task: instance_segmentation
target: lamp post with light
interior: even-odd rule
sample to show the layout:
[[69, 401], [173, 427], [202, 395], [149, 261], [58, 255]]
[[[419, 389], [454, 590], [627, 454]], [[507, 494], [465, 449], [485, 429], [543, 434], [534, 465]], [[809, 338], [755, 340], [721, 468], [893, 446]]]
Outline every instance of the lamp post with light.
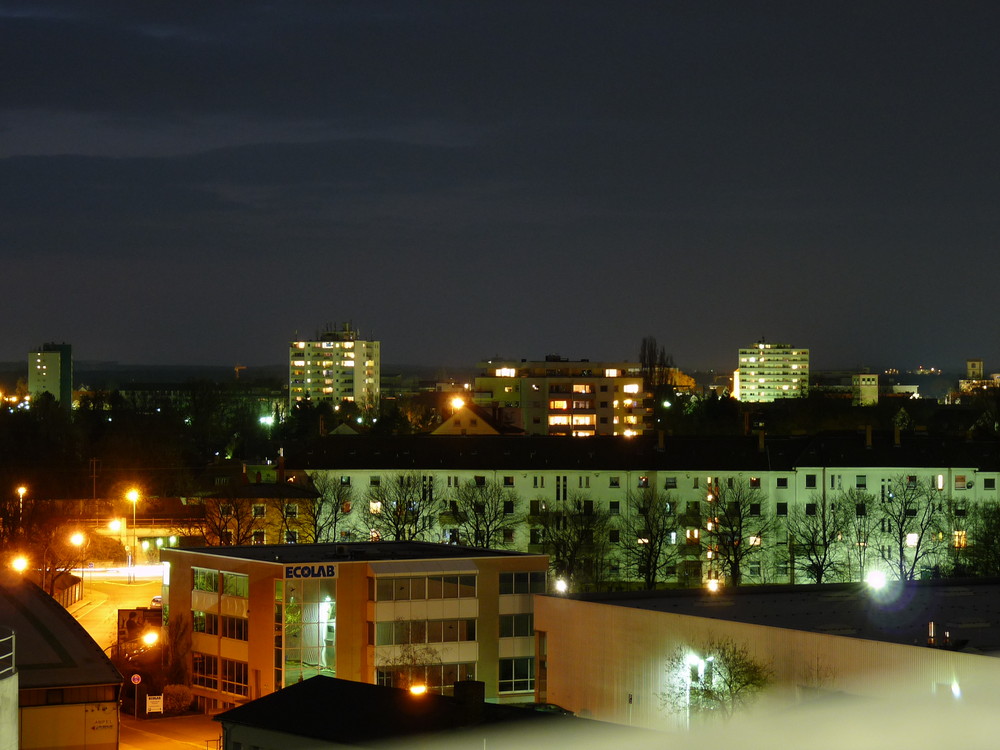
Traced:
[[135, 488], [131, 488], [126, 492], [125, 497], [128, 501], [132, 503], [133, 513], [132, 536], [132, 543], [129, 552], [130, 569], [129, 582], [134, 582], [135, 574], [136, 536], [136, 516], [137, 504], [140, 498], [140, 492]]
[[23, 485], [17, 487], [16, 491], [19, 498], [19, 510], [18, 521], [19, 533], [22, 529], [23, 525], [23, 500], [28, 488]]
[[[70, 538], [70, 543], [82, 553], [87, 539], [83, 533], [79, 532], [74, 532]], [[81, 571], [80, 579], [81, 583], [80, 594], [81, 592], [81, 598], [85, 592], [85, 571], [83, 568], [83, 559], [78, 560]]]

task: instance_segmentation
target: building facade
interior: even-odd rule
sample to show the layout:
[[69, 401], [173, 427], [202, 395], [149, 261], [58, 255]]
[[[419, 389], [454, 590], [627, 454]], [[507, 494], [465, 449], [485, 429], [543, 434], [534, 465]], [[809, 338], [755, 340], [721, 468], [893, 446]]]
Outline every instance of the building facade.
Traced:
[[72, 409], [73, 391], [73, 372], [72, 349], [70, 344], [45, 343], [37, 350], [29, 352], [28, 389], [33, 399], [44, 393], [49, 393], [66, 409]]
[[318, 674], [389, 686], [418, 682], [437, 692], [448, 694], [456, 680], [476, 679], [485, 683], [487, 699], [503, 702], [530, 699], [534, 686], [532, 594], [546, 591], [547, 557], [416, 542], [262, 546], [164, 550], [164, 611], [168, 629], [190, 633], [189, 655], [193, 691], [201, 708], [210, 711], [230, 707]]
[[[950, 743], [957, 723], [947, 718], [960, 708], [988, 722], [995, 711], [993, 686], [1000, 675], [1000, 661], [995, 657], [997, 620], [990, 617], [1000, 603], [996, 582], [931, 582], [875, 592], [859, 584], [807, 587], [769, 587], [712, 594], [705, 592], [656, 592], [641, 598], [617, 593], [576, 598], [537, 596], [535, 609], [540, 665], [537, 698], [604, 721], [659, 730], [681, 730], [720, 725], [723, 704], [733, 701], [737, 711], [761, 710], [773, 736], [794, 736], [823, 731], [834, 738], [845, 721], [870, 747], [895, 746], [903, 726], [911, 729], [917, 747]], [[761, 692], [746, 689], [742, 708], [724, 683], [724, 656], [711, 647], [721, 643], [743, 648], [749, 661], [770, 667], [770, 685]], [[950, 623], [951, 641], [927, 625]], [[719, 703], [697, 699], [707, 687]], [[821, 724], [807, 711], [824, 706]], [[729, 685], [740, 684], [738, 675]]]
[[311, 340], [299, 339], [289, 344], [289, 404], [293, 407], [297, 402], [329, 403], [337, 406], [343, 401], [355, 402], [363, 408], [378, 406], [380, 391], [380, 342], [363, 339], [351, 325], [345, 324], [339, 329], [320, 332]]
[[[741, 560], [741, 583], [808, 583], [805, 547], [796, 544], [795, 531], [823, 519], [833, 503], [854, 512], [837, 516], [841, 534], [829, 547], [839, 558], [832, 580], [857, 580], [871, 567], [890, 568], [894, 535], [903, 534], [905, 545], [897, 557], [917, 566], [906, 574], [921, 575], [948, 564], [974, 542], [965, 526], [970, 507], [997, 503], [1000, 460], [996, 441], [941, 440], [917, 433], [875, 434], [863, 430], [856, 433], [795, 437], [698, 437], [622, 440], [611, 437], [582, 441], [532, 437], [331, 437], [295, 470], [319, 484], [340, 489], [356, 513], [343, 519], [339, 532], [349, 540], [360, 511], [384, 500], [386, 488], [406, 483], [422, 489], [411, 501], [433, 497], [435, 504], [424, 509], [435, 518], [419, 537], [431, 542], [468, 543], [468, 526], [450, 506], [459, 500], [458, 490], [467, 487], [502, 489], [503, 513], [512, 520], [504, 530], [502, 547], [535, 553], [546, 551], [545, 535], [579, 521], [581, 535], [593, 534], [585, 554], [599, 567], [591, 583], [603, 585], [641, 581], [631, 537], [643, 531], [639, 516], [654, 498], [666, 503], [667, 552], [676, 558], [658, 580], [696, 586], [715, 576], [730, 584], [720, 561], [719, 498], [747, 510], [740, 527], [729, 534], [754, 552]], [[887, 516], [893, 498], [920, 494], [920, 507], [931, 507], [934, 517], [900, 516], [892, 524]], [[368, 530], [359, 524], [354, 538], [367, 538]], [[865, 559], [852, 557], [858, 549], [871, 552]]]
[[633, 436], [651, 430], [652, 410], [648, 403], [639, 364], [632, 362], [592, 362], [588, 360], [572, 361], [556, 356], [549, 356], [541, 361], [511, 360], [494, 360], [478, 363], [483, 373], [475, 379], [474, 401], [478, 406], [499, 411], [503, 420], [531, 435], [560, 435], [583, 436], [606, 435]]
[[769, 343], [762, 340], [749, 347], [739, 349], [739, 367], [734, 373], [734, 398], [746, 402], [770, 402], [784, 398], [793, 398], [807, 395], [809, 382], [809, 350], [795, 347], [788, 344]]

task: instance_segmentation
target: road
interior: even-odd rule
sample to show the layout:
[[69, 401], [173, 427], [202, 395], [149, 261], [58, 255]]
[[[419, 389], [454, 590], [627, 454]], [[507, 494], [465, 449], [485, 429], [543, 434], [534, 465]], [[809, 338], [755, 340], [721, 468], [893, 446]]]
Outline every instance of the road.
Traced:
[[120, 750], [189, 750], [193, 747], [202, 750], [214, 750], [220, 747], [222, 725], [205, 715], [195, 715], [157, 719], [137, 720], [122, 713], [120, 720]]
[[[84, 600], [70, 609], [72, 613], [103, 650], [109, 647], [117, 640], [117, 612], [119, 608], [134, 608], [140, 606], [149, 606], [153, 596], [161, 593], [161, 569], [157, 566], [136, 567], [132, 576], [127, 569], [83, 569], [84, 587]], [[80, 576], [82, 571], [74, 571]]]

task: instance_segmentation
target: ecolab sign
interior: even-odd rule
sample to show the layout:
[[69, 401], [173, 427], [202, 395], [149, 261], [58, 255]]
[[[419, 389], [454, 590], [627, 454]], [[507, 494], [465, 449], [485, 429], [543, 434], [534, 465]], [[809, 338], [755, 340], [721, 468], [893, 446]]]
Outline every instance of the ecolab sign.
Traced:
[[335, 577], [336, 570], [336, 566], [332, 564], [306, 564], [308, 565], [285, 566], [285, 579], [302, 578], [330, 578]]

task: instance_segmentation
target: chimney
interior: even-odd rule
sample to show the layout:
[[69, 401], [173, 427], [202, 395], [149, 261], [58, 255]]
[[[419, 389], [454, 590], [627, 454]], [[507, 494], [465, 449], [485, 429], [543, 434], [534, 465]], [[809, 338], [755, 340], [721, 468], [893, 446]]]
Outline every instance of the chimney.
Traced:
[[894, 425], [894, 447], [900, 447], [901, 441], [901, 431], [899, 425]]
[[743, 429], [745, 437], [751, 435], [750, 424], [750, 413], [745, 411], [743, 415], [744, 421]]
[[759, 453], [765, 453], [766, 448], [765, 441], [766, 431], [762, 429], [758, 431], [757, 435], [758, 437], [758, 443], [757, 447]]
[[481, 723], [484, 714], [485, 692], [485, 682], [473, 680], [461, 680], [455, 682], [453, 690], [454, 697], [462, 706], [465, 722], [470, 725]]
[[285, 483], [285, 460], [283, 448], [279, 448], [279, 452], [276, 476], [276, 483]]
[[242, 466], [242, 470], [241, 483], [245, 485], [249, 484], [249, 479], [247, 469], [247, 464], [243, 462]]
[[865, 426], [865, 448], [870, 450], [872, 447], [872, 427], [870, 424]]
[[657, 432], [657, 451], [661, 453], [665, 451], [665, 431], [660, 428]]

